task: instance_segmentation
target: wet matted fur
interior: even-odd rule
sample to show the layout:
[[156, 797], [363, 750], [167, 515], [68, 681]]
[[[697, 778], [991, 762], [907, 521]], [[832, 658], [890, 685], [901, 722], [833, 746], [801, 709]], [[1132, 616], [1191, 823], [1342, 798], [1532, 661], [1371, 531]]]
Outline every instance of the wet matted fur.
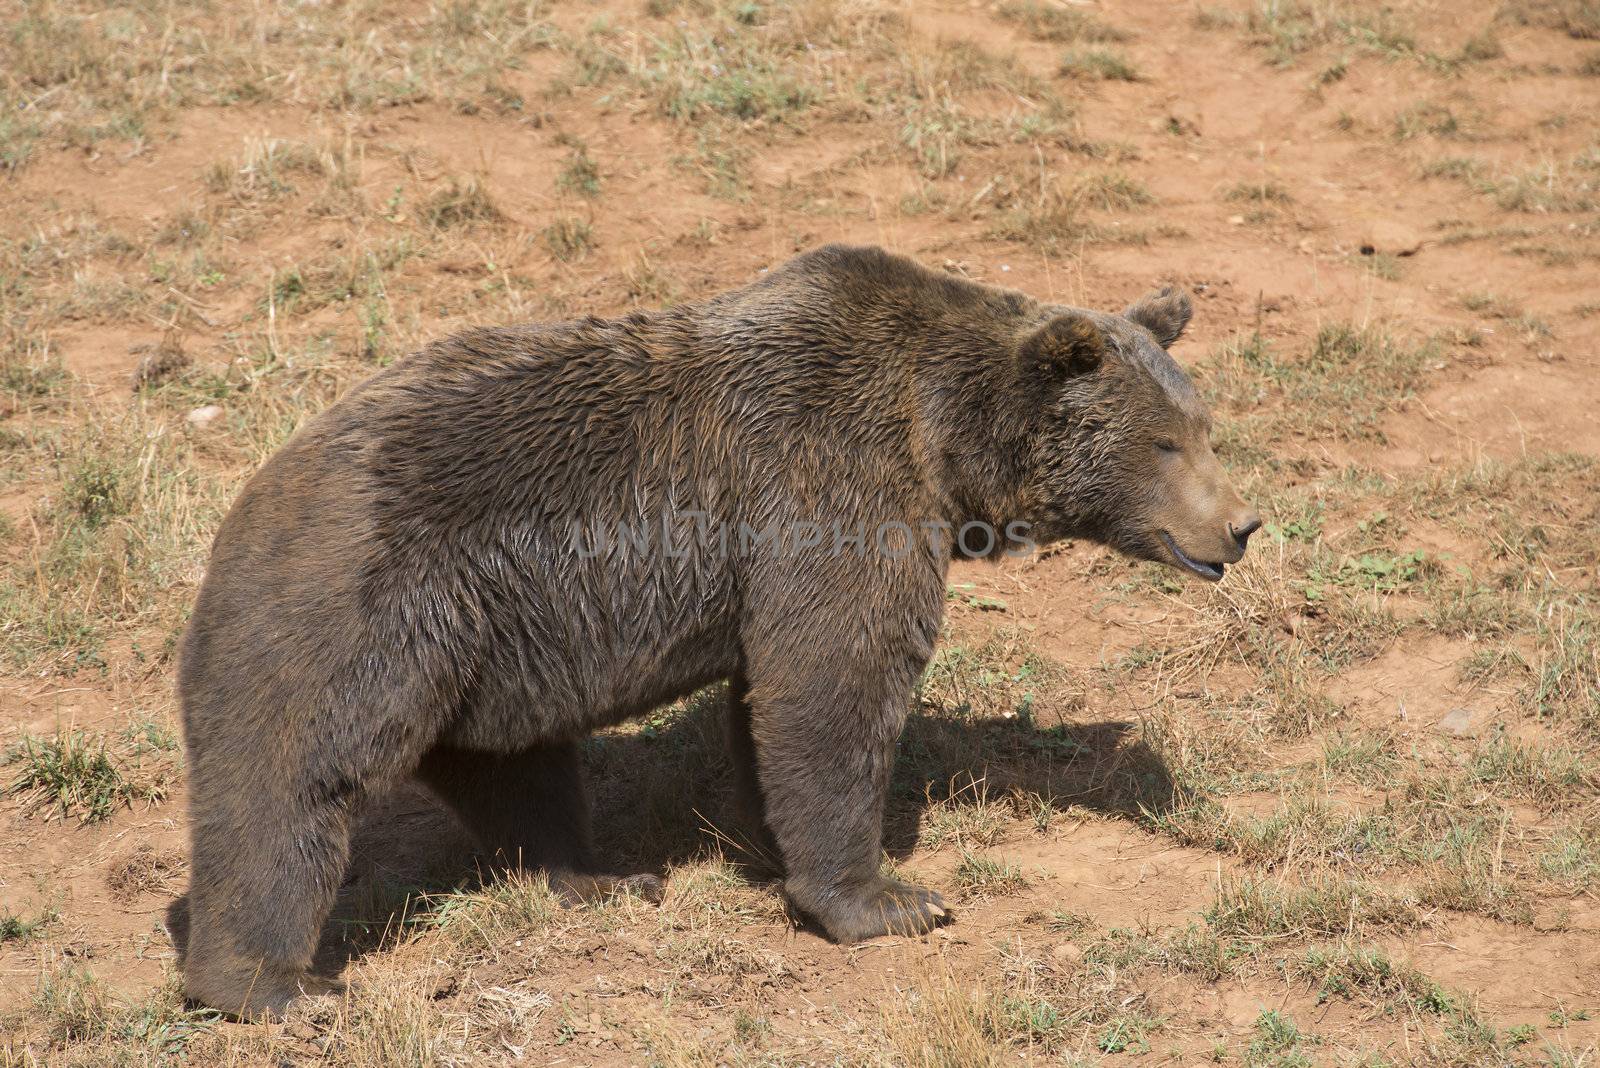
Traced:
[[1074, 536], [1218, 578], [1258, 521], [1230, 488], [1207, 442], [1208, 414], [1167, 352], [1191, 314], [1186, 295], [1163, 289], [1116, 315], [1057, 306], [934, 271], [874, 248], [828, 246], [800, 256], [754, 284], [700, 303], [611, 319], [472, 330], [429, 346], [367, 380], [303, 429], [252, 478], [222, 525], [182, 649], [179, 684], [190, 773], [193, 853], [185, 984], [192, 998], [230, 1012], [277, 1011], [313, 984], [307, 968], [346, 865], [351, 816], [373, 791], [408, 775], [429, 784], [498, 858], [545, 869], [569, 893], [604, 893], [618, 884], [592, 858], [577, 746], [585, 736], [721, 679], [731, 679], [730, 736], [743, 806], [782, 858], [787, 896], [837, 940], [928, 930], [945, 914], [938, 893], [881, 877], [881, 816], [897, 736], [940, 627], [947, 568], [963, 526], [984, 532], [963, 541], [978, 556]]

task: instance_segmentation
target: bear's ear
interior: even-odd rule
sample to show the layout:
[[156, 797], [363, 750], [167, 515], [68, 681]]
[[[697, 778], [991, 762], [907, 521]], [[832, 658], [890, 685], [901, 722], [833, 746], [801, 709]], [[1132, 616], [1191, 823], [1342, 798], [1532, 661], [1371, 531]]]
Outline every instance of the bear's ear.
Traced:
[[1088, 317], [1080, 315], [1062, 315], [1051, 319], [1025, 337], [1019, 345], [1017, 359], [1024, 381], [1061, 378], [1092, 372], [1100, 366], [1105, 352], [1106, 340], [1100, 330]]
[[1122, 313], [1124, 317], [1146, 328], [1152, 334], [1163, 349], [1169, 348], [1181, 335], [1192, 315], [1191, 300], [1185, 291], [1169, 285], [1157, 291], [1147, 294], [1132, 304]]

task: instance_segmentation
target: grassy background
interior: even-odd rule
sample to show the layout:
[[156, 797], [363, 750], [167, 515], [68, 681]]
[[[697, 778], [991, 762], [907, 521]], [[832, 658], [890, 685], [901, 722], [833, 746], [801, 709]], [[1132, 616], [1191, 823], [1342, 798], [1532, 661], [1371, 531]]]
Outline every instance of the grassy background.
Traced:
[[[1594, 110], [1600, 14], [1591, 2], [1079, 4], [721, 3], [103, 5], [36, 0], [0, 28], [0, 371], [0, 1064], [998, 1064], [1002, 1063], [1593, 1064], [1596, 1039], [1600, 754], [1600, 460], [1594, 421], [1600, 154]], [[1082, 546], [952, 576], [946, 637], [914, 704], [896, 774], [885, 863], [946, 890], [958, 922], [930, 939], [834, 948], [786, 913], [756, 856], [724, 833], [727, 787], [715, 690], [591, 743], [589, 757], [608, 855], [669, 874], [668, 900], [561, 910], [536, 880], [482, 885], [457, 831], [422, 796], [401, 792], [368, 822], [327, 948], [356, 986], [278, 1026], [233, 1026], [181, 1005], [164, 912], [184, 884], [183, 773], [171, 692], [173, 655], [215, 527], [245, 477], [297, 427], [374, 369], [461, 325], [647, 308], [740, 285], [796, 251], [830, 239], [879, 242], [985, 281], [1109, 308], [1169, 279], [1197, 293], [1194, 333], [1177, 350], [1218, 412], [1218, 450], [1270, 523], [1248, 560], [1213, 589]]]

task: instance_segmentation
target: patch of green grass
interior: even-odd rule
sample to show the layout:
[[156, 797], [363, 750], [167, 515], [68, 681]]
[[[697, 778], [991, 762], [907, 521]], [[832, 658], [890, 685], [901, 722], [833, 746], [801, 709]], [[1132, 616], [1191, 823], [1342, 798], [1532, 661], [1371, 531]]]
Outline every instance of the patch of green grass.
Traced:
[[911, 45], [906, 38], [895, 41], [881, 39], [881, 43], [899, 50], [895, 83], [898, 91], [925, 102], [982, 90], [1000, 90], [1043, 100], [1050, 89], [1013, 55], [991, 52], [966, 39], [943, 39]]
[[1162, 1021], [1141, 1012], [1118, 1014], [1102, 1027], [1095, 1039], [1095, 1046], [1101, 1052], [1107, 1054], [1127, 1054], [1131, 1056], [1140, 1056], [1151, 1052], [1150, 1035], [1161, 1027]]
[[1399, 760], [1393, 738], [1387, 735], [1337, 730], [1323, 738], [1323, 765], [1329, 773], [1346, 777], [1367, 784], [1375, 784], [1385, 782], [1398, 766]]
[[1438, 569], [1438, 564], [1421, 549], [1403, 553], [1383, 552], [1369, 552], [1341, 558], [1335, 571], [1329, 572], [1313, 569], [1308, 576], [1311, 583], [1320, 585], [1324, 581], [1368, 592], [1395, 592], [1422, 582]]
[[[48, 512], [40, 516], [39, 543], [31, 553], [0, 564], [0, 657], [23, 669], [65, 672], [104, 665], [98, 646], [105, 635], [113, 629], [147, 627], [159, 635], [175, 632], [181, 625], [182, 607], [211, 533], [235, 487], [233, 478], [201, 477], [194, 455], [195, 442], [186, 435], [152, 431], [165, 420], [158, 406], [140, 404], [108, 423], [88, 422], [54, 443], [59, 484]], [[274, 392], [250, 393], [247, 406], [267, 410], [291, 403], [294, 391]], [[304, 373], [311, 368], [284, 368], [285, 378]], [[169, 383], [156, 394], [179, 387]]]
[[1341, 56], [1318, 72], [1314, 80], [1315, 86], [1319, 88], [1330, 85], [1343, 80], [1349, 72], [1349, 63], [1347, 59]]
[[1502, 680], [1522, 676], [1529, 671], [1528, 664], [1516, 650], [1508, 646], [1502, 645], [1477, 650], [1459, 663], [1457, 669], [1457, 676], [1460, 682], [1469, 685], [1481, 685], [1492, 680]]
[[27, 163], [43, 131], [37, 123], [19, 121], [10, 115], [0, 118], [0, 173], [13, 174]]
[[1331, 945], [1315, 947], [1284, 963], [1289, 977], [1306, 982], [1316, 988], [1319, 1001], [1326, 1001], [1334, 997], [1362, 1001], [1382, 1011], [1399, 1008], [1421, 1013], [1440, 1014], [1450, 1010], [1452, 1001], [1444, 989], [1413, 967], [1393, 961], [1382, 949], [1350, 938], [1343, 938]]
[[1505, 53], [1504, 48], [1493, 28], [1489, 27], [1470, 37], [1463, 43], [1455, 57], [1460, 62], [1481, 62], [1503, 57]]
[[1135, 67], [1119, 52], [1105, 48], [1084, 48], [1068, 51], [1061, 60], [1057, 71], [1064, 76], [1087, 80], [1134, 82], [1141, 78]]
[[918, 698], [924, 710], [945, 718], [970, 721], [993, 719], [1013, 721], [1033, 732], [1035, 717], [1058, 717], [1082, 706], [1083, 692], [1074, 679], [1059, 665], [1021, 646], [1015, 636], [1003, 634], [976, 646], [948, 644], [938, 648], [919, 685]]
[[1007, 895], [1020, 892], [1027, 887], [1027, 879], [1015, 864], [983, 855], [964, 851], [955, 871], [955, 880], [967, 893], [975, 895]]
[[166, 796], [165, 784], [160, 781], [139, 781], [139, 776], [128, 773], [110, 756], [103, 738], [75, 730], [42, 739], [26, 735], [7, 752], [5, 764], [15, 768], [6, 789], [13, 795], [21, 796], [32, 810], [52, 810], [61, 817], [77, 816], [83, 824], [104, 820], [121, 807], [130, 807], [134, 801], [157, 802]]
[[48, 1040], [59, 1048], [74, 1043], [107, 1037], [112, 1009], [110, 1000], [102, 984], [82, 965], [67, 964], [42, 974], [33, 999], [33, 1008], [42, 1019]]
[[722, 200], [739, 201], [749, 199], [750, 186], [746, 171], [748, 151], [724, 124], [707, 122], [699, 125], [695, 133], [695, 150], [693, 155], [675, 158], [675, 163], [702, 176], [707, 194]]
[[1255, 1035], [1245, 1053], [1245, 1064], [1250, 1068], [1311, 1068], [1314, 1062], [1302, 1047], [1319, 1044], [1321, 1040], [1302, 1031], [1291, 1017], [1276, 1010], [1263, 1010], [1255, 1022]]
[[1527, 605], [1521, 596], [1514, 592], [1468, 582], [1456, 584], [1436, 583], [1430, 587], [1428, 605], [1422, 622], [1435, 632], [1451, 637], [1475, 640], [1504, 636], [1520, 630], [1530, 621]]
[[997, 1068], [1018, 1058], [1060, 1061], [1059, 1049], [1072, 1041], [1075, 1031], [1111, 1029], [1127, 1036], [1118, 1048], [1148, 1049], [1142, 1036], [1160, 1027], [1162, 1021], [1120, 1008], [1107, 996], [1085, 996], [1042, 975], [1045, 965], [1020, 953], [1008, 963], [1007, 977], [1002, 983], [957, 981], [950, 975], [920, 980], [904, 1001], [898, 999], [884, 1007], [879, 1033], [885, 1049], [870, 1056], [875, 1063], [980, 1068]]
[[1464, 309], [1492, 318], [1508, 319], [1520, 314], [1519, 309], [1509, 301], [1492, 293], [1479, 291], [1461, 294], [1460, 302]]
[[1244, 23], [1244, 13], [1228, 8], [1217, 6], [1202, 5], [1195, 8], [1191, 18], [1191, 24], [1198, 29], [1208, 31], [1220, 31], [1239, 28]]
[[1496, 731], [1481, 743], [1466, 767], [1466, 779], [1472, 786], [1498, 788], [1550, 808], [1572, 807], [1595, 795], [1600, 785], [1595, 768], [1579, 753], [1567, 747], [1531, 745], [1506, 736], [1503, 731]]
[[1441, 1034], [1435, 1036], [1425, 1033], [1421, 1034], [1423, 1050], [1434, 1063], [1460, 1065], [1509, 1064], [1518, 1060], [1515, 1050], [1517, 1038], [1509, 1032], [1505, 1036], [1492, 1024], [1482, 1019], [1472, 1005], [1460, 999], [1453, 999], [1453, 1003], [1444, 1015], [1445, 1025]]
[[1075, 249], [1086, 244], [1121, 245], [1147, 245], [1154, 236], [1168, 236], [1174, 232], [1168, 229], [1098, 222], [1087, 216], [1092, 209], [1115, 211], [1154, 201], [1154, 197], [1142, 183], [1115, 172], [1085, 176], [1067, 187], [1048, 181], [1042, 190], [1021, 192], [1011, 197], [989, 232], [993, 237], [1021, 242], [1051, 253]]
[[169, 722], [162, 722], [155, 719], [147, 718], [130, 723], [121, 733], [122, 739], [130, 745], [135, 753], [141, 754], [151, 752], [169, 753], [178, 751], [179, 739], [177, 733]]
[[1558, 829], [1551, 837], [1545, 849], [1538, 857], [1538, 867], [1543, 875], [1579, 892], [1588, 889], [1600, 881], [1600, 828], [1581, 823]]
[[1481, 915], [1508, 924], [1531, 926], [1534, 920], [1533, 905], [1521, 888], [1499, 863], [1496, 835], [1480, 823], [1457, 823], [1448, 827], [1440, 841], [1419, 852], [1432, 863], [1414, 888], [1418, 901], [1425, 906]]
[[17, 408], [28, 411], [61, 394], [70, 380], [67, 372], [48, 342], [42, 339], [26, 338], [0, 348], [0, 391], [10, 398]]
[[[1564, 585], [1585, 567], [1593, 523], [1592, 515], [1570, 494], [1575, 487], [1581, 496], [1600, 488], [1600, 466], [1590, 456], [1568, 453], [1534, 453], [1509, 464], [1488, 460], [1465, 467], [1434, 472], [1405, 486], [1412, 506], [1428, 517], [1444, 523], [1483, 548], [1496, 573], [1492, 583], [1507, 590], [1528, 588], [1554, 579]], [[1581, 600], [1567, 607], [1579, 619], [1590, 611]]]
[[943, 178], [953, 173], [962, 158], [963, 151], [992, 139], [992, 132], [988, 124], [974, 117], [952, 101], [942, 100], [930, 106], [909, 111], [900, 127], [900, 141], [916, 161], [923, 176], [929, 179]]
[[622, 270], [622, 278], [627, 296], [635, 306], [658, 307], [672, 303], [679, 292], [679, 286], [673, 275], [663, 269], [647, 250], [641, 248], [636, 259]]
[[1582, 245], [1571, 245], [1552, 241], [1540, 243], [1513, 244], [1506, 247], [1505, 251], [1511, 255], [1536, 259], [1543, 267], [1567, 267], [1600, 260], [1600, 250]]
[[52, 909], [46, 909], [31, 917], [6, 907], [0, 906], [0, 944], [11, 942], [29, 942], [38, 937], [39, 932], [54, 922], [59, 918], [59, 914]]
[[209, 191], [228, 195], [236, 201], [251, 202], [280, 199], [296, 192], [294, 176], [327, 177], [339, 171], [340, 161], [310, 143], [276, 138], [263, 138], [248, 142], [244, 155], [234, 162], [213, 164], [206, 172], [205, 183]]
[[1590, 606], [1584, 601], [1576, 600], [1569, 603], [1552, 605], [1538, 616], [1536, 659], [1533, 664], [1534, 678], [1529, 703], [1537, 714], [1565, 720], [1592, 734], [1600, 732], [1600, 626]]
[[[10, 73], [8, 111], [21, 111], [21, 101], [33, 103], [19, 132], [0, 142], [15, 150], [11, 163], [21, 166], [34, 142], [97, 148], [112, 138], [139, 146], [155, 137], [181, 107], [228, 106], [290, 100], [306, 106], [358, 111], [438, 99], [465, 113], [513, 108], [517, 96], [505, 87], [504, 75], [522, 64], [526, 52], [550, 46], [557, 34], [529, 6], [494, 0], [480, 5], [442, 5], [413, 20], [395, 20], [376, 7], [357, 10], [256, 8], [232, 11], [225, 17], [165, 3], [100, 12], [63, 5], [31, 7], [0, 29], [0, 69]], [[139, 47], [154, 40], [160, 48]]]
[[971, 846], [990, 847], [1002, 841], [1008, 828], [1009, 814], [1004, 805], [989, 797], [985, 780], [973, 780], [961, 789], [952, 788], [946, 797], [927, 806], [923, 814], [918, 843], [930, 848], [937, 848], [948, 840], [958, 843], [964, 850]]
[[1353, 811], [1333, 807], [1320, 798], [1293, 797], [1267, 814], [1245, 815], [1231, 812], [1212, 798], [1198, 798], [1148, 816], [1151, 825], [1184, 843], [1239, 857], [1246, 862], [1262, 865], [1282, 864], [1293, 856], [1304, 862], [1357, 858], [1377, 865], [1396, 858], [1403, 831], [1393, 813], [1382, 811]]
[[1517, 331], [1526, 342], [1533, 342], [1554, 337], [1554, 329], [1545, 319], [1529, 314], [1522, 314], [1507, 319], [1507, 325]]
[[1009, 0], [998, 7], [997, 13], [1001, 18], [1016, 24], [1030, 37], [1036, 40], [1051, 42], [1086, 42], [1103, 43], [1124, 41], [1129, 38], [1126, 32], [1105, 23], [1087, 11], [1038, 0]]
[[586, 143], [575, 136], [564, 134], [557, 137], [557, 143], [569, 149], [568, 161], [558, 174], [557, 183], [559, 188], [592, 198], [599, 195], [601, 178], [599, 167], [589, 154]]
[[812, 107], [818, 100], [817, 91], [792, 63], [797, 57], [786, 50], [763, 48], [763, 39], [735, 21], [718, 27], [680, 26], [657, 43], [653, 54], [631, 75], [653, 92], [664, 115], [689, 124], [716, 115], [742, 121], [781, 120]]
[[[259, 306], [263, 311], [278, 316], [305, 315], [330, 305], [365, 300], [369, 309], [377, 305], [386, 290], [385, 276], [418, 252], [410, 240], [400, 239], [372, 245], [361, 245], [302, 264], [273, 271]], [[442, 211], [438, 225], [449, 226], [465, 221], [462, 217], [450, 214], [457, 208], [446, 208], [441, 201], [432, 205]]]

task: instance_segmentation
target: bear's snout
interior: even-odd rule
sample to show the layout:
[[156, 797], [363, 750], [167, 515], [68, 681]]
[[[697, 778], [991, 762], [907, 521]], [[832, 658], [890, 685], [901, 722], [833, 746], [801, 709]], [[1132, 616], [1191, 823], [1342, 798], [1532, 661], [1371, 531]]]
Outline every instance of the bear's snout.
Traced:
[[[1262, 519], [1258, 513], [1242, 500], [1219, 476], [1209, 489], [1191, 493], [1185, 500], [1188, 507], [1169, 512], [1171, 520], [1160, 529], [1160, 539], [1166, 551], [1165, 561], [1207, 580], [1216, 581], [1222, 578], [1226, 565], [1235, 564], [1243, 558], [1250, 536], [1262, 527]], [[1222, 471], [1218, 465], [1212, 474], [1220, 476]]]
[[1236, 544], [1241, 558], [1246, 549], [1249, 536], [1262, 527], [1262, 520], [1258, 513], [1251, 510], [1242, 517], [1230, 521], [1228, 527], [1229, 533]]

